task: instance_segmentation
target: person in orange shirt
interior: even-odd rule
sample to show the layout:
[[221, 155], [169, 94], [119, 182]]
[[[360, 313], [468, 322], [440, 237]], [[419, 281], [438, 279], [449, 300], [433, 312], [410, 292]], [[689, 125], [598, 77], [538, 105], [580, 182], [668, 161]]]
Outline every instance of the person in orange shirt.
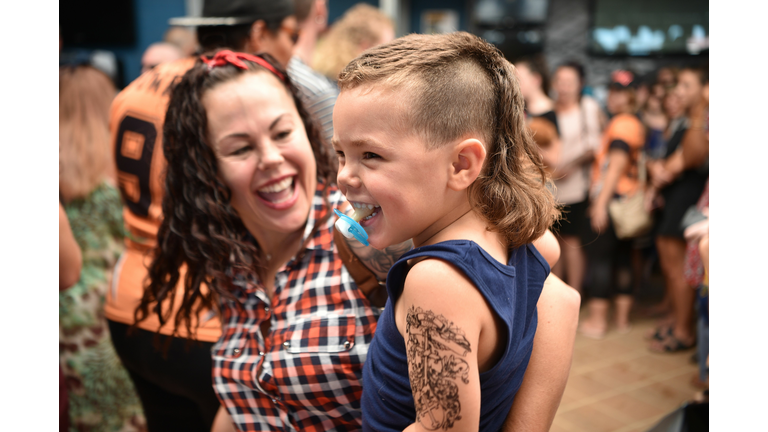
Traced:
[[608, 110], [613, 116], [605, 131], [592, 168], [591, 204], [588, 211], [593, 241], [586, 247], [592, 269], [592, 282], [586, 292], [590, 298], [587, 304], [589, 315], [580, 325], [580, 333], [593, 338], [602, 338], [607, 331], [610, 300], [615, 294], [615, 326], [620, 333], [630, 331], [629, 314], [633, 299], [631, 294], [632, 284], [625, 281], [614, 280], [614, 269], [617, 263], [617, 257], [630, 253], [631, 242], [617, 238], [608, 213], [608, 205], [612, 199], [621, 196], [626, 197], [643, 192], [639, 186], [637, 163], [645, 141], [645, 128], [634, 113], [633, 73], [619, 69], [612, 74], [607, 103]]
[[[192, 335], [184, 326], [174, 326], [174, 318], [184, 299], [181, 291], [172, 300], [173, 308], [168, 308], [168, 302], [163, 303], [163, 311], [169, 311], [163, 326], [155, 313], [138, 323], [131, 333], [127, 330], [136, 323], [135, 312], [143, 296], [153, 249], [157, 246], [157, 232], [163, 218], [162, 202], [164, 197], [166, 160], [163, 151], [163, 128], [172, 84], [195, 64], [196, 58], [190, 57], [158, 65], [135, 80], [116, 97], [111, 108], [110, 127], [115, 153], [118, 181], [124, 204], [123, 217], [129, 235], [125, 238], [126, 250], [116, 266], [112, 287], [107, 295], [105, 310], [116, 351], [129, 372], [142, 402], [149, 432], [176, 430], [209, 432], [220, 406], [212, 386], [212, 369], [211, 348], [221, 335], [221, 322], [212, 307], [202, 307], [195, 315]], [[271, 2], [205, 1], [202, 17], [175, 19], [182, 25], [197, 25], [197, 37], [204, 52], [226, 47], [252, 52], [268, 52], [285, 66], [290, 58], [298, 31], [292, 0], [280, 0]], [[184, 280], [187, 269], [180, 267], [180, 285]], [[156, 342], [167, 343], [165, 352], [158, 350]], [[156, 338], [157, 333], [171, 338]], [[234, 23], [222, 26], [222, 20]]]

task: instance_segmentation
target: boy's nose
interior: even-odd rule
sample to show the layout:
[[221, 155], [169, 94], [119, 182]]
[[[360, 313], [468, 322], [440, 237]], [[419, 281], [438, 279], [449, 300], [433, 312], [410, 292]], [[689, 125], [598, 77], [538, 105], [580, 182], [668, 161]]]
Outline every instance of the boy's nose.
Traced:
[[361, 182], [354, 169], [353, 164], [346, 164], [340, 165], [339, 172], [337, 178], [338, 184], [344, 188], [358, 188], [361, 186]]

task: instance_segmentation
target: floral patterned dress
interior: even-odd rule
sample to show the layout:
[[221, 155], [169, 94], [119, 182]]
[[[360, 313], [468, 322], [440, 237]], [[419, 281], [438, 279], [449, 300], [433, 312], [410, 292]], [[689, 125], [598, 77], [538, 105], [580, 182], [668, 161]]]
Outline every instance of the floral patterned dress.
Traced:
[[103, 311], [105, 296], [110, 284], [114, 267], [123, 249], [124, 228], [122, 218], [122, 208], [119, 191], [104, 181], [87, 198], [74, 200], [64, 206], [75, 238], [82, 251], [82, 269], [79, 282], [73, 286], [60, 292], [59, 313], [60, 331], [60, 363], [66, 379], [69, 402], [70, 431], [146, 431], [146, 424], [140, 402], [128, 373], [123, 366], [114, 350]]

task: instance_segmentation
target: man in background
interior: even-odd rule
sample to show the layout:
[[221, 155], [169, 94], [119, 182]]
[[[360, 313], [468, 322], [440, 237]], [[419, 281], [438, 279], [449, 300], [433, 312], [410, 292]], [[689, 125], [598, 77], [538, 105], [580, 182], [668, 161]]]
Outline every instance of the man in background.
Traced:
[[186, 57], [178, 47], [172, 44], [165, 42], [158, 42], [150, 45], [145, 51], [142, 56], [141, 63], [141, 72], [142, 74], [162, 63], [173, 61]]
[[163, 41], [174, 45], [180, 49], [184, 56], [191, 56], [195, 54], [199, 47], [197, 40], [197, 37], [194, 31], [189, 29], [189, 28], [177, 26], [170, 26], [163, 36]]
[[335, 84], [323, 75], [315, 71], [309, 66], [320, 34], [327, 28], [328, 12], [326, 0], [295, 0], [295, 14], [300, 30], [299, 37], [293, 49], [293, 56], [288, 64], [287, 72], [292, 81], [297, 84], [302, 101], [310, 114], [314, 116], [322, 128], [324, 137], [329, 144], [333, 135], [332, 114], [336, 99], [338, 95], [338, 89]]

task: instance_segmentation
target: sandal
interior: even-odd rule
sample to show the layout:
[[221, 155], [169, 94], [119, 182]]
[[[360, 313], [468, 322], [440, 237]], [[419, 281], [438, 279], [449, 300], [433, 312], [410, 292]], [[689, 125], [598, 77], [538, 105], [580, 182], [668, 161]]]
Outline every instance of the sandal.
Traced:
[[662, 341], [666, 338], [672, 335], [673, 331], [673, 326], [660, 326], [655, 329], [650, 331], [645, 334], [645, 339], [648, 340]]
[[695, 340], [689, 344], [684, 344], [671, 333], [663, 340], [654, 340], [649, 347], [649, 351], [660, 353], [674, 353], [691, 349], [696, 346]]

